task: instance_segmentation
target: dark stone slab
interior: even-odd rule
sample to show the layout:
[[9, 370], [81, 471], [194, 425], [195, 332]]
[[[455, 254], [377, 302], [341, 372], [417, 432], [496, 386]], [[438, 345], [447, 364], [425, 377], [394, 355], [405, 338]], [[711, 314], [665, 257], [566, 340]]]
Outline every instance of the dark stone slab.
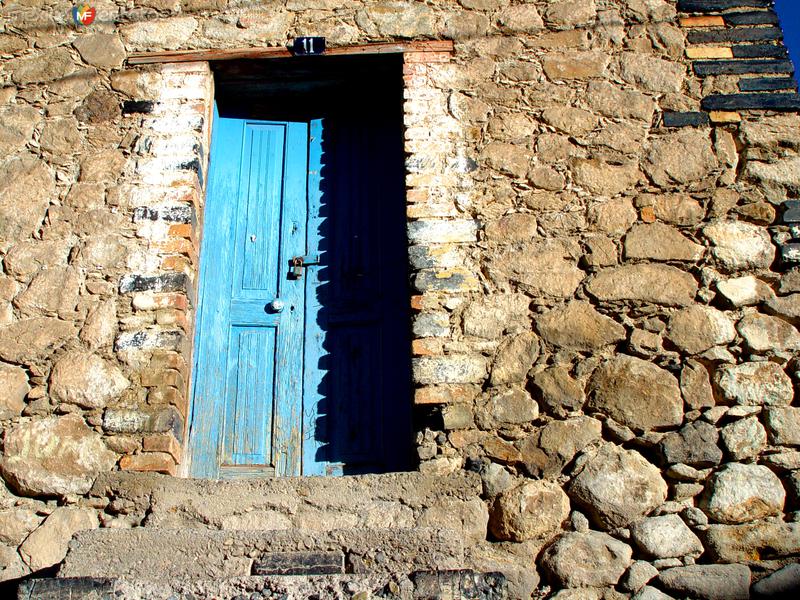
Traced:
[[707, 113], [701, 112], [663, 112], [662, 122], [665, 127], [677, 127], [700, 126], [709, 125], [709, 118]]
[[113, 598], [114, 581], [110, 579], [92, 578], [50, 578], [46, 579], [31, 579], [24, 581], [19, 585], [17, 595], [18, 600], [60, 600], [86, 598]]
[[702, 13], [715, 12], [728, 9], [745, 8], [771, 8], [774, 0], [679, 0], [677, 8], [681, 12], [688, 12]]
[[734, 45], [732, 48], [733, 56], [736, 58], [788, 58], [788, 52], [784, 45], [764, 44], [748, 44], [746, 45]]
[[415, 585], [414, 597], [423, 600], [431, 600], [455, 598], [468, 598], [472, 600], [505, 600], [509, 598], [505, 576], [501, 573], [477, 573], [471, 570], [453, 570], [451, 571], [419, 571], [412, 574], [411, 578]]
[[252, 575], [260, 576], [273, 575], [321, 575], [344, 574], [344, 554], [340, 551], [301, 551], [299, 552], [276, 552], [268, 553], [254, 560], [252, 567]]
[[725, 22], [730, 25], [778, 25], [779, 22], [777, 14], [770, 9], [765, 11], [752, 11], [732, 13], [728, 13], [723, 15]]
[[127, 293], [144, 291], [163, 292], [185, 291], [189, 287], [189, 283], [187, 275], [183, 273], [165, 273], [163, 274], [150, 276], [138, 275], [127, 275], [122, 278], [120, 282], [119, 289], [120, 293]]
[[122, 114], [126, 115], [138, 113], [150, 113], [153, 111], [155, 104], [153, 101], [137, 100], [131, 100], [129, 101], [124, 101], [122, 107]]
[[781, 246], [781, 255], [783, 262], [789, 263], [790, 262], [800, 262], [800, 243], [795, 242], [793, 243], [787, 243]]
[[791, 224], [800, 222], [800, 209], [790, 209], [785, 211], [782, 218], [784, 223]]
[[114, 344], [114, 350], [119, 351], [127, 349], [147, 347], [152, 348], [177, 349], [181, 347], [185, 341], [185, 337], [181, 330], [156, 331], [152, 332], [145, 330], [134, 332], [131, 336], [118, 337]]
[[792, 73], [795, 71], [791, 60], [768, 60], [742, 59], [740, 60], [709, 60], [695, 61], [693, 64], [694, 71], [699, 76], [706, 76], [726, 74]]
[[701, 103], [703, 110], [736, 110], [757, 109], [783, 111], [795, 111], [800, 110], [800, 94], [792, 93], [756, 93], [752, 94], [735, 94], [727, 95], [719, 94], [711, 95], [703, 99]]
[[800, 222], [800, 200], [786, 200], [782, 205], [785, 211], [782, 218], [784, 223], [790, 224]]
[[781, 29], [777, 27], [764, 27], [762, 28], [742, 28], [701, 30], [689, 31], [687, 34], [687, 41], [693, 44], [697, 44], [727, 42], [748, 42], [779, 40], [783, 38], [783, 34]]
[[738, 86], [740, 91], [747, 92], [763, 91], [784, 90], [792, 90], [797, 89], [797, 83], [792, 77], [767, 77], [765, 78], [757, 78], [739, 79]]
[[145, 221], [155, 221], [159, 220], [174, 223], [188, 224], [194, 222], [194, 211], [192, 206], [188, 205], [182, 205], [180, 206], [175, 206], [155, 208], [151, 207], [137, 207], [134, 211], [133, 218], [134, 222]]

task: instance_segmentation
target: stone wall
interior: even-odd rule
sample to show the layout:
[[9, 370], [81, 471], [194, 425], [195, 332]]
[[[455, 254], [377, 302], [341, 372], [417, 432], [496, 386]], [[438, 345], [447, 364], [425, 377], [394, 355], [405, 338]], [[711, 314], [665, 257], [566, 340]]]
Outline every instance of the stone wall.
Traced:
[[325, 35], [329, 45], [452, 38], [454, 53], [407, 53], [404, 67], [409, 257], [414, 289], [413, 351], [419, 470], [436, 475], [465, 469], [480, 472], [489, 519], [487, 539], [529, 566], [534, 556], [543, 578], [541, 590], [591, 586], [606, 592], [557, 592], [557, 598], [663, 598], [645, 582], [680, 597], [745, 598], [753, 581], [800, 556], [800, 528], [794, 521], [800, 498], [800, 411], [794, 399], [800, 332], [800, 271], [792, 270], [795, 204], [800, 192], [800, 117], [791, 111], [796, 93], [739, 94], [782, 67], [726, 63], [760, 51], [768, 62], [781, 48], [762, 2], [635, 0], [437, 0], [429, 2], [172, 0], [98, 1], [96, 23], [78, 29], [60, 3], [17, 1], [3, 5], [0, 165], [0, 391], [3, 437], [0, 555], [4, 580], [59, 563], [73, 532], [99, 526], [108, 507], [86, 495], [98, 473], [117, 469], [182, 474], [196, 281], [213, 82], [206, 62], [129, 67], [125, 57], [135, 51], [280, 45], [299, 35]]

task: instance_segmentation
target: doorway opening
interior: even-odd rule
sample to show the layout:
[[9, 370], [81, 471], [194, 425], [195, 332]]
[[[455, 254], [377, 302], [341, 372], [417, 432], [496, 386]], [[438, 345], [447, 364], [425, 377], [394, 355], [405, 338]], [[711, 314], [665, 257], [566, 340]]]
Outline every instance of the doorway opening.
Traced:
[[372, 55], [213, 62], [216, 98], [202, 244], [189, 448], [192, 476], [216, 478], [282, 475], [336, 475], [408, 470], [412, 450], [410, 318], [404, 177], [402, 55]]

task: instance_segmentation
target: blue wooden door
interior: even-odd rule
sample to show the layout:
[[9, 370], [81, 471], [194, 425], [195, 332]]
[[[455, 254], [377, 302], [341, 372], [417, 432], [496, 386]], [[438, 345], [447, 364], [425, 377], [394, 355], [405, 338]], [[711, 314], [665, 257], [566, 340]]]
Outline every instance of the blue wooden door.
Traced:
[[[379, 151], [380, 127], [367, 123], [312, 120], [300, 122], [223, 118], [215, 117], [205, 215], [189, 448], [192, 476], [215, 478], [282, 475], [319, 475], [404, 469], [408, 444], [409, 374], [402, 366], [409, 361], [404, 215], [386, 213], [383, 204], [402, 208], [402, 196], [384, 204], [378, 197], [386, 183], [372, 154]], [[395, 239], [387, 240], [380, 221], [392, 218]], [[292, 266], [294, 257], [303, 257], [307, 265], [298, 278]], [[393, 252], [379, 250], [391, 240]]]

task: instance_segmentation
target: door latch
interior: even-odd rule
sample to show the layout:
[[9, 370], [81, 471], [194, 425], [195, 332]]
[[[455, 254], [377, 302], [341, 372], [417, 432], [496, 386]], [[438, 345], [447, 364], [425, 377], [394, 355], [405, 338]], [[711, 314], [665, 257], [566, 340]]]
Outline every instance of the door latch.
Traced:
[[291, 278], [296, 279], [302, 279], [305, 267], [319, 265], [319, 257], [316, 255], [308, 255], [306, 256], [297, 256], [292, 258], [290, 262], [291, 267], [290, 274]]

